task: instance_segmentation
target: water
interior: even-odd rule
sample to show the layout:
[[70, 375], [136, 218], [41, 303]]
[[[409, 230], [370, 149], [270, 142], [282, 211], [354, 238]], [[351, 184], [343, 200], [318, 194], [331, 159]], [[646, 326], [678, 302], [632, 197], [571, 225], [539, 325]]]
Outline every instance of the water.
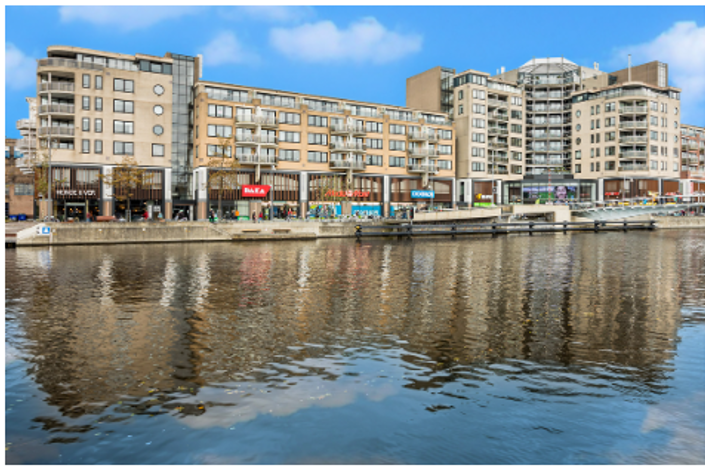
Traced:
[[11, 463], [560, 463], [705, 463], [705, 230], [668, 231], [445, 240], [277, 242], [265, 243], [33, 248], [6, 251], [6, 462]]

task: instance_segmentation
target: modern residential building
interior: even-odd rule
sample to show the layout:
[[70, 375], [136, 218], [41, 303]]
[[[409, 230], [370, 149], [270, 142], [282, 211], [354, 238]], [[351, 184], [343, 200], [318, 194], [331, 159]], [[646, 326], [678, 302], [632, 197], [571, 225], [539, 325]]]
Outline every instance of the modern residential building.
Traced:
[[[453, 79], [454, 97], [453, 110], [447, 112], [456, 122], [458, 133], [457, 141], [459, 198], [481, 204], [493, 187], [501, 203], [525, 202], [532, 203], [553, 199], [590, 201], [649, 194], [679, 192], [672, 163], [666, 170], [667, 160], [659, 154], [673, 150], [679, 119], [678, 114], [656, 116], [660, 109], [648, 117], [659, 117], [659, 145], [626, 145], [643, 139], [641, 117], [627, 117], [632, 113], [615, 113], [619, 117], [607, 120], [608, 125], [622, 125], [602, 135], [600, 119], [586, 117], [583, 101], [600, 97], [604, 101], [598, 108], [620, 108], [622, 112], [629, 112], [632, 106], [641, 104], [644, 100], [630, 99], [634, 92], [652, 96], [659, 106], [672, 109], [679, 108], [680, 90], [668, 86], [668, 67], [664, 63], [654, 62], [609, 73], [601, 72], [596, 62], [592, 68], [582, 67], [562, 57], [533, 59], [515, 70], [507, 71], [502, 67], [495, 76], [472, 70], [458, 74]], [[494, 165], [501, 175], [489, 182], [472, 174], [472, 168], [482, 169], [482, 164], [471, 159], [481, 155], [482, 136], [465, 137], [463, 120], [473, 118], [468, 116], [468, 104], [462, 102], [470, 89], [474, 97], [501, 88], [510, 94], [509, 99], [517, 105], [514, 116], [519, 117], [519, 104], [523, 107], [521, 121], [509, 122], [509, 129], [523, 127], [523, 168], [519, 164], [519, 151], [513, 151], [517, 158], [511, 159], [507, 175], [501, 165]], [[451, 69], [438, 67], [407, 79], [407, 101], [426, 108], [441, 109], [440, 102], [430, 101], [441, 96], [441, 71]], [[590, 171], [583, 157], [588, 152], [605, 156], [605, 151], [625, 155], [618, 160], [594, 160]], [[488, 108], [488, 126], [495, 126], [489, 115], [505, 115], [500, 107]], [[646, 150], [659, 152], [650, 160], [634, 158]], [[591, 125], [591, 143], [586, 147], [586, 122]], [[492, 101], [501, 105], [507, 98], [495, 92]], [[499, 135], [506, 125], [498, 124], [496, 141], [503, 142]], [[627, 192], [621, 187], [632, 180], [633, 184]], [[473, 100], [471, 109], [482, 111]], [[582, 109], [576, 117], [575, 107], [578, 103]], [[621, 142], [607, 146], [619, 136]], [[472, 124], [482, 124], [477, 117]], [[466, 176], [468, 164], [471, 174]], [[662, 126], [667, 120], [670, 127]], [[621, 184], [616, 182], [621, 175]]]
[[705, 194], [705, 128], [683, 124], [681, 126], [681, 150], [680, 175], [683, 194]]
[[[225, 196], [226, 211], [238, 210], [242, 217], [263, 210], [274, 215], [285, 206], [303, 216], [315, 207], [332, 206], [342, 213], [390, 214], [397, 208], [431, 204], [450, 207], [455, 204], [455, 129], [444, 112], [419, 111], [408, 108], [210, 82], [201, 80], [201, 58], [168, 53], [161, 57], [142, 54], [130, 55], [63, 46], [50, 46], [46, 58], [37, 61], [37, 153], [52, 161], [54, 215], [84, 219], [88, 211], [96, 215], [125, 214], [126, 202], [114, 199], [116, 192], [100, 175], [108, 176], [128, 156], [134, 157], [139, 167], [146, 170], [148, 182], [132, 191], [132, 214], [163, 212], [165, 219], [182, 210], [192, 219], [203, 219], [217, 201], [217, 194], [208, 181], [213, 169], [207, 161], [224, 154], [239, 160], [238, 181]], [[323, 189], [331, 181], [342, 189]]]
[[7, 138], [5, 144], [5, 216], [25, 215], [28, 218], [34, 218], [34, 209], [33, 174], [24, 173], [21, 169], [21, 163], [26, 155], [19, 151], [17, 144], [18, 140]]

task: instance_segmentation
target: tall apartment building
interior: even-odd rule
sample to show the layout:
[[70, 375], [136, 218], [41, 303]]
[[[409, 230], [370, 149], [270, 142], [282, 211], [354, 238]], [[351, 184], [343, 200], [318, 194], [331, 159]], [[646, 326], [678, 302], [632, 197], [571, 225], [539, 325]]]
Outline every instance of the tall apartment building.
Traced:
[[683, 124], [681, 126], [681, 171], [680, 175], [683, 186], [683, 194], [705, 194], [705, 128]]
[[18, 148], [18, 140], [9, 138], [5, 140], [5, 216], [16, 215], [25, 215], [29, 218], [34, 218], [33, 174], [21, 171], [22, 162], [26, 157]]
[[[238, 185], [224, 196], [227, 210], [239, 210], [242, 216], [265, 208], [274, 213], [285, 206], [305, 216], [312, 205], [325, 205], [329, 196], [349, 200], [336, 208], [389, 215], [395, 208], [415, 206], [431, 202], [449, 207], [455, 204], [455, 171], [454, 128], [444, 112], [415, 111], [407, 108], [201, 81], [201, 58], [168, 53], [163, 57], [140, 54], [132, 55], [53, 45], [37, 67], [37, 148], [41, 155], [52, 155], [54, 215], [84, 218], [89, 211], [98, 216], [125, 212], [125, 201], [115, 201], [112, 188], [98, 176], [107, 175], [127, 156], [132, 156], [148, 175], [149, 182], [132, 192], [132, 212], [162, 212], [168, 220], [176, 211], [186, 211], [191, 218], [205, 218], [209, 208], [215, 207], [217, 194], [207, 186], [211, 170], [207, 160], [222, 153], [221, 137], [234, 137], [224, 154], [237, 157], [240, 164]], [[330, 178], [338, 178], [345, 189], [320, 199], [320, 186]], [[260, 199], [242, 186], [272, 189]]]
[[[666, 63], [654, 62], [609, 73], [602, 72], [596, 63], [593, 68], [582, 67], [562, 57], [557, 58], [533, 59], [515, 70], [498, 73], [495, 77], [476, 71], [461, 73], [455, 76], [454, 85], [456, 89], [453, 112], [448, 112], [458, 123], [458, 178], [460, 197], [475, 203], [482, 200], [494, 187], [502, 203], [524, 202], [531, 203], [554, 199], [592, 201], [612, 198], [607, 193], [623, 192], [622, 185], [633, 179], [635, 184], [628, 192], [633, 195], [657, 192], [664, 194], [674, 189], [672, 165], [667, 171], [665, 159], [650, 159], [646, 165], [631, 163], [620, 158], [620, 162], [608, 160], [609, 171], [605, 169], [605, 162], [593, 162], [592, 171], [587, 170], [582, 158], [585, 145], [576, 147], [585, 140], [577, 134], [585, 129], [585, 112], [581, 110], [582, 118], [579, 122], [573, 107], [583, 101], [585, 95], [600, 95], [609, 101], [609, 109], [618, 105], [611, 100], [629, 102], [627, 96], [635, 89], [648, 89], [655, 95], [664, 95], [671, 101], [670, 108], [676, 108], [680, 95], [679, 89], [668, 87], [668, 71]], [[502, 84], [516, 94], [514, 100], [522, 99], [524, 108], [521, 124], [524, 129], [523, 162], [523, 176], [516, 172], [490, 182], [490, 187], [485, 186], [486, 181], [471, 175], [471, 183], [465, 180], [467, 165], [481, 169], [480, 163], [472, 160], [472, 154], [480, 154], [479, 140], [465, 137], [461, 122], [467, 110], [458, 98], [460, 87], [469, 85], [463, 75], [469, 75], [474, 92]], [[438, 104], [428, 102], [430, 96], [440, 95], [439, 67], [407, 79], [407, 104], [428, 105], [440, 109]], [[644, 136], [634, 128], [629, 128], [628, 113], [609, 121], [623, 124], [619, 132], [624, 145], [618, 152], [612, 145], [607, 149], [610, 154], [614, 151], [636, 157], [638, 150], [646, 150], [645, 146], [633, 146], [631, 152], [627, 151], [627, 141], [637, 141], [628, 137]], [[659, 151], [672, 150], [675, 125], [679, 123], [679, 115], [666, 118], [672, 126], [658, 131], [661, 138], [672, 138], [652, 147]], [[592, 145], [598, 143], [600, 122], [593, 121]], [[616, 178], [627, 171], [634, 176], [624, 177], [617, 191]], [[609, 142], [616, 140], [616, 131], [608, 131]], [[594, 146], [593, 149], [604, 155], [605, 148]], [[619, 103], [624, 112], [630, 106]], [[495, 100], [504, 100], [499, 94]], [[514, 170], [519, 171], [518, 163]]]

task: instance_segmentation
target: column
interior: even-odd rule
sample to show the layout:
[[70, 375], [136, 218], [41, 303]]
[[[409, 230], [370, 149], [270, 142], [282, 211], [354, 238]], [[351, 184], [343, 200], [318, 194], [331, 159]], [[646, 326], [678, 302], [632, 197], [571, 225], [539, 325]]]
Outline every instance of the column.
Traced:
[[[193, 180], [195, 185], [196, 197], [197, 201], [196, 206], [196, 213], [195, 220], [203, 220], [207, 219], [207, 215], [209, 199], [208, 196], [209, 192], [208, 185], [208, 167], [200, 167], [194, 170]], [[194, 212], [191, 210], [192, 216]]]
[[[604, 178], [600, 178], [596, 181], [598, 181], [597, 186], [598, 189], [596, 201], [603, 201], [604, 199]], [[623, 185], [623, 190], [625, 189]]]
[[[115, 214], [114, 210], [113, 193], [112, 187], [103, 180], [101, 180], [101, 189], [100, 191], [102, 194], [101, 202], [102, 206], [102, 214], [106, 216], [111, 216]], [[102, 171], [104, 176], [109, 177], [112, 173], [114, 166], [104, 166]]]
[[172, 169], [167, 167], [164, 171], [163, 190], [164, 205], [162, 214], [164, 219], [168, 220], [172, 220], [173, 201], [172, 196]]
[[502, 185], [503, 181], [501, 180], [497, 180], [495, 181], [496, 185], [494, 191], [496, 194], [496, 204], [504, 204], [502, 197]]
[[382, 215], [386, 217], [390, 215], [390, 178], [387, 174], [387, 176], [383, 176], [382, 199], [383, 204], [382, 211], [383, 211]]
[[308, 197], [309, 191], [308, 172], [299, 172], [299, 207], [300, 213], [299, 218], [303, 219], [307, 217], [308, 207]]

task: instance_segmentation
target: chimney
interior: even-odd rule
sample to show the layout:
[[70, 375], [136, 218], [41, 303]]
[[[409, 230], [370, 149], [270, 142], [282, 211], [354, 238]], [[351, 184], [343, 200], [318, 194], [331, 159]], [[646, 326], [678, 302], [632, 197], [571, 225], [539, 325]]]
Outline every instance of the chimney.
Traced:
[[631, 54], [629, 54], [628, 57], [628, 82], [630, 82], [632, 81], [631, 74]]
[[505, 68], [503, 65], [500, 69], [502, 74], [506, 73], [505, 72]]
[[597, 71], [599, 71], [599, 64], [598, 62], [594, 62], [594, 69]]

